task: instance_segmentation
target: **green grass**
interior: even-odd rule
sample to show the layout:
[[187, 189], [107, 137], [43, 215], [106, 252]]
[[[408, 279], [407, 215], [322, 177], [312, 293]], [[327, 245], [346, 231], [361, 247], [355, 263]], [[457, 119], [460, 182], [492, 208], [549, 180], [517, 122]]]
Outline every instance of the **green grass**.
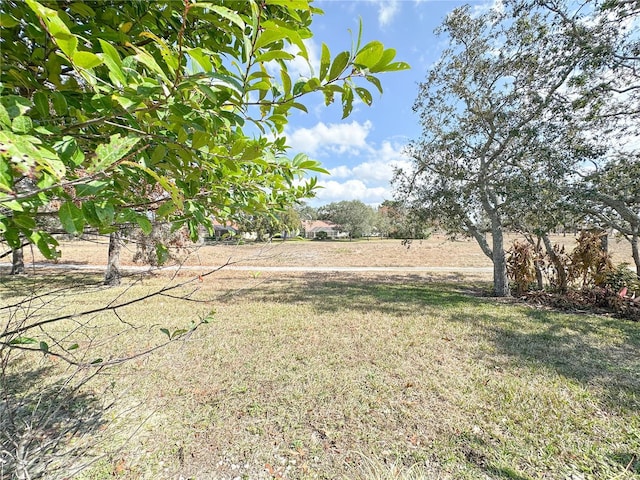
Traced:
[[[70, 338], [92, 338], [98, 355], [129, 354], [163, 339], [159, 327], [176, 328], [214, 309], [213, 319], [184, 342], [177, 342], [153, 354], [112, 369], [92, 385], [98, 390], [114, 380], [122, 405], [144, 405], [114, 427], [112, 440], [97, 449], [106, 454], [84, 478], [229, 478], [532, 479], [544, 478], [629, 479], [640, 477], [640, 324], [597, 315], [569, 315], [479, 296], [485, 286], [422, 276], [319, 274], [250, 277], [222, 273], [201, 283], [191, 297], [204, 303], [186, 302], [164, 297], [121, 309], [119, 319], [111, 314], [99, 315]], [[150, 278], [128, 289], [88, 289], [81, 295], [60, 296], [58, 310], [48, 304], [46, 312], [89, 308], [121, 294], [123, 300], [155, 289], [165, 280]], [[29, 290], [24, 280], [7, 280], [0, 288], [20, 295]], [[135, 322], [136, 330], [122, 321]]]

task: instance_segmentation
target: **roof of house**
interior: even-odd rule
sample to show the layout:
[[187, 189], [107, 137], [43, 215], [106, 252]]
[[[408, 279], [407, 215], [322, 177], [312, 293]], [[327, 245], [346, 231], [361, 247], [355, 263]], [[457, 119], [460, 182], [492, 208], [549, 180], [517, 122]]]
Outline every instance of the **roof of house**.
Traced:
[[328, 231], [335, 230], [339, 228], [339, 226], [333, 222], [320, 220], [306, 220], [302, 222], [302, 224], [304, 229], [309, 232], [317, 231], [321, 231], [323, 230]]

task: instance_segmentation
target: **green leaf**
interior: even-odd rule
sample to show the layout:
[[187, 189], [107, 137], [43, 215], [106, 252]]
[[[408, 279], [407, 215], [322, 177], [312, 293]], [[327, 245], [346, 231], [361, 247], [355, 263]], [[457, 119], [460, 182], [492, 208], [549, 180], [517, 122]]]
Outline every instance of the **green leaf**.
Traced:
[[214, 69], [209, 58], [209, 55], [204, 52], [200, 47], [187, 50], [188, 55], [200, 65], [205, 72], [210, 72]]
[[177, 329], [171, 334], [171, 338], [172, 340], [177, 338], [187, 333], [189, 331], [186, 329]]
[[42, 340], [39, 344], [40, 350], [45, 353], [45, 354], [49, 352], [49, 347], [47, 343], [43, 341]]
[[26, 230], [31, 230], [36, 228], [36, 223], [34, 218], [28, 215], [20, 214], [14, 214], [12, 218], [13, 222], [18, 226]]
[[73, 63], [77, 66], [87, 69], [94, 68], [99, 65], [103, 64], [103, 60], [95, 54], [90, 52], [82, 51], [77, 51], [73, 56]]
[[156, 247], [156, 253], [157, 261], [158, 265], [163, 265], [168, 260], [169, 256], [169, 252], [166, 246], [162, 244], [157, 244]]
[[76, 195], [79, 197], [84, 197], [97, 195], [99, 193], [109, 184], [103, 181], [93, 181], [86, 184], [75, 185]]
[[353, 107], [353, 91], [349, 85], [345, 85], [343, 89], [342, 99], [343, 109], [343, 114], [342, 119], [347, 118], [351, 114]]
[[55, 111], [58, 116], [65, 116], [68, 111], [68, 107], [66, 99], [64, 95], [59, 92], [55, 91], [51, 93], [53, 106]]
[[266, 0], [266, 5], [278, 5], [287, 7], [288, 9], [297, 10], [310, 10], [309, 0]]
[[355, 88], [357, 95], [361, 98], [363, 102], [369, 106], [371, 106], [373, 100], [371, 94], [367, 89], [361, 87], [357, 87]]
[[30, 132], [33, 128], [33, 124], [31, 118], [27, 116], [18, 116], [13, 119], [11, 126], [12, 131], [16, 133], [26, 134]]
[[122, 69], [122, 63], [118, 51], [109, 43], [99, 38], [99, 40], [102, 50], [102, 59], [107, 67], [115, 84], [126, 85], [126, 77]]
[[77, 51], [78, 40], [69, 30], [62, 20], [58, 17], [57, 14], [48, 21], [45, 20], [48, 26], [50, 34], [54, 37], [56, 43], [62, 52], [69, 58], [72, 59]]
[[292, 84], [291, 79], [287, 71], [283, 69], [280, 72], [285, 97], [286, 97], [290, 96], [291, 92]]
[[275, 51], [270, 51], [256, 57], [255, 61], [259, 63], [260, 62], [267, 62], [279, 59], [280, 60], [291, 60], [295, 58], [294, 55], [284, 51], [278, 50], [273, 50]]
[[81, 233], [84, 229], [85, 219], [81, 209], [77, 207], [72, 201], [66, 201], [59, 209], [58, 215], [63, 227], [68, 233], [75, 234]]
[[164, 203], [157, 209], [156, 214], [158, 217], [162, 218], [166, 217], [175, 211], [177, 207], [176, 207], [175, 203], [171, 200], [168, 200]]
[[383, 55], [384, 47], [382, 43], [378, 41], [372, 41], [363, 47], [356, 55], [354, 62], [355, 65], [365, 68], [372, 68], [379, 62]]
[[37, 340], [33, 338], [27, 337], [16, 337], [9, 342], [10, 345], [20, 345], [33, 344], [37, 343]]
[[191, 145], [193, 149], [198, 150], [208, 145], [209, 140], [210, 138], [210, 134], [199, 130], [195, 130], [192, 135], [192, 145]]
[[169, 339], [171, 339], [171, 336], [169, 330], [166, 328], [160, 328], [160, 331], [165, 334], [168, 338]]
[[86, 18], [96, 17], [96, 12], [89, 6], [81, 2], [77, 1], [70, 5], [70, 10]]
[[7, 110], [4, 105], [0, 102], [0, 123], [7, 127], [11, 126], [11, 119]]
[[79, 344], [76, 343], [72, 344], [69, 348], [68, 346], [67, 351], [70, 351], [75, 350], [79, 348]]
[[245, 23], [239, 15], [235, 12], [226, 7], [209, 3], [196, 3], [191, 5], [191, 7], [203, 7], [215, 12], [222, 17], [230, 21], [236, 25], [242, 30], [246, 29], [245, 28]]
[[344, 71], [349, 61], [350, 55], [348, 51], [345, 51], [338, 54], [332, 63], [328, 78], [327, 79], [328, 81], [332, 81], [338, 78], [340, 74]]
[[278, 41], [282, 40], [287, 37], [287, 33], [282, 30], [277, 28], [272, 28], [274, 29], [265, 30], [261, 33], [254, 45], [254, 51], [258, 51], [259, 49]]
[[0, 97], [0, 102], [5, 108], [7, 113], [11, 119], [20, 116], [24, 115], [30, 110], [31, 106], [31, 102], [27, 99], [23, 97], [15, 95], [4, 95]]
[[19, 25], [19, 21], [9, 14], [5, 13], [0, 13], [0, 28], [12, 28], [18, 25]]
[[149, 71], [157, 74], [164, 80], [168, 82], [168, 79], [164, 71], [157, 62], [153, 56], [143, 49], [137, 47], [133, 47], [137, 54], [134, 57], [137, 61], [147, 67], [148, 67]]
[[59, 16], [58, 11], [45, 7], [34, 0], [25, 0], [28, 5], [42, 20], [46, 25], [49, 33], [55, 40], [58, 46], [68, 58], [73, 58], [76, 51], [78, 41], [76, 37], [72, 34], [67, 26]]
[[166, 147], [163, 145], [158, 145], [153, 151], [150, 160], [151, 165], [153, 165], [161, 161], [165, 158], [167, 151]]
[[377, 88], [381, 95], [383, 91], [381, 83], [379, 79], [378, 78], [371, 75], [367, 75], [366, 74], [365, 79], [371, 83]]
[[89, 169], [90, 173], [103, 171], [107, 169], [115, 163], [123, 158], [140, 140], [140, 138], [132, 137], [121, 137], [120, 134], [115, 134], [110, 137], [110, 142], [107, 144], [101, 144], [96, 149], [97, 160], [93, 166]]
[[390, 72], [406, 70], [411, 68], [409, 64], [405, 62], [396, 62], [388, 65], [383, 68], [380, 72]]
[[375, 65], [369, 67], [369, 71], [373, 73], [384, 71], [384, 67], [385, 67], [395, 58], [396, 54], [396, 49], [391, 48], [384, 50], [384, 51], [381, 57]]
[[153, 228], [151, 222], [147, 217], [143, 215], [140, 215], [136, 217], [136, 222], [143, 232], [147, 235], [151, 234]]
[[105, 202], [95, 203], [95, 212], [97, 217], [99, 221], [102, 225], [108, 226], [114, 223], [115, 213], [114, 206], [110, 203]]
[[28, 236], [29, 240], [34, 244], [36, 244], [40, 252], [48, 259], [53, 259], [58, 257], [59, 252], [54, 248], [58, 246], [58, 242], [50, 234], [46, 232], [41, 231], [39, 232], [31, 232]]
[[323, 81], [328, 72], [331, 61], [330, 55], [330, 51], [328, 47], [325, 43], [322, 43], [321, 57], [320, 61], [319, 80]]
[[50, 114], [49, 103], [48, 97], [46, 93], [41, 91], [39, 91], [34, 94], [33, 99], [36, 109], [42, 118], [48, 118]]

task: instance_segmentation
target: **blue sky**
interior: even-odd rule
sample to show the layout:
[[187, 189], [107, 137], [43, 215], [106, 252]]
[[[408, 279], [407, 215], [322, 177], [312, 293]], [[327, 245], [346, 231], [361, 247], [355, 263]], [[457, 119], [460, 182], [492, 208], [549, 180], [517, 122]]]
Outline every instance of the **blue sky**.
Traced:
[[[292, 156], [299, 152], [307, 153], [311, 157], [322, 162], [332, 175], [319, 177], [319, 182], [323, 187], [309, 204], [317, 207], [331, 202], [357, 199], [373, 206], [393, 197], [390, 182], [394, 165], [408, 164], [401, 154], [403, 146], [420, 135], [417, 115], [413, 114], [412, 107], [418, 91], [418, 83], [424, 79], [429, 68], [439, 57], [446, 45], [444, 39], [434, 36], [433, 31], [451, 10], [467, 3], [478, 9], [485, 9], [490, 2], [486, 0], [471, 1], [447, 0], [315, 0], [314, 5], [325, 11], [324, 15], [315, 17], [312, 29], [315, 35], [307, 44], [312, 65], [318, 65], [322, 42], [330, 48], [332, 58], [341, 51], [349, 49], [357, 34], [359, 17], [363, 23], [363, 45], [372, 40], [379, 40], [388, 48], [394, 48], [397, 52], [396, 60], [408, 62], [412, 66], [411, 70], [379, 75], [385, 92], [381, 97], [371, 84], [374, 104], [370, 107], [358, 102], [349, 118], [341, 121], [342, 111], [339, 103], [326, 108], [322, 97], [306, 98], [309, 114], [296, 114], [291, 117], [286, 133]], [[301, 61], [301, 72], [305, 68]]]

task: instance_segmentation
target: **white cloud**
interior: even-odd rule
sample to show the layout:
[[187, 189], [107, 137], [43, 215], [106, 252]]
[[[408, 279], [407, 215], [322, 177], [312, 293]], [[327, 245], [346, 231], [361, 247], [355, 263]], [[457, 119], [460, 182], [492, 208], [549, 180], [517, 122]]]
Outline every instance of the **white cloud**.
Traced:
[[315, 203], [319, 205], [345, 200], [359, 200], [365, 203], [371, 203], [376, 204], [381, 203], [383, 199], [391, 197], [390, 186], [384, 186], [370, 187], [360, 180], [351, 180], [341, 183], [331, 180], [329, 181], [320, 181], [319, 184], [322, 188], [318, 190]]
[[338, 167], [330, 169], [329, 169], [331, 177], [332, 178], [347, 178], [351, 176], [353, 171], [349, 168], [345, 166], [338, 166]]
[[333, 152], [341, 154], [348, 153], [355, 155], [368, 148], [366, 139], [372, 127], [371, 121], [366, 121], [362, 124], [356, 121], [350, 123], [332, 124], [326, 124], [321, 122], [310, 128], [300, 128], [286, 133], [288, 144], [295, 152], [302, 152], [312, 156], [321, 156]]
[[330, 169], [331, 176], [320, 176], [318, 184], [324, 188], [318, 190], [316, 199], [310, 203], [317, 206], [332, 202], [344, 200], [359, 200], [372, 205], [379, 205], [383, 200], [392, 198], [393, 194], [390, 182], [392, 180], [395, 168], [405, 168], [409, 166], [411, 160], [402, 154], [402, 144], [389, 141], [384, 141], [380, 147], [376, 149], [369, 145], [366, 151], [366, 160], [351, 167], [343, 165]]
[[345, 163], [329, 168], [330, 175], [318, 175], [318, 185], [324, 188], [317, 190], [317, 197], [309, 202], [313, 205], [318, 206], [341, 200], [359, 200], [372, 205], [380, 204], [383, 200], [392, 198], [391, 182], [396, 168], [406, 168], [410, 166], [410, 159], [402, 153], [406, 139], [401, 137], [383, 140], [379, 145], [371, 141], [368, 136], [374, 126], [369, 120], [362, 123], [353, 121], [349, 123], [327, 124], [321, 122], [310, 128], [299, 128], [286, 132], [288, 143], [292, 148], [291, 154], [302, 152], [320, 159], [339, 154]]
[[389, 24], [393, 19], [400, 11], [399, 0], [380, 0], [376, 2], [378, 5], [378, 21], [380, 26], [383, 27]]
[[477, 17], [489, 12], [494, 11], [498, 13], [503, 13], [505, 8], [503, 0], [492, 0], [487, 2], [478, 4], [474, 6], [471, 13], [473, 17]]

